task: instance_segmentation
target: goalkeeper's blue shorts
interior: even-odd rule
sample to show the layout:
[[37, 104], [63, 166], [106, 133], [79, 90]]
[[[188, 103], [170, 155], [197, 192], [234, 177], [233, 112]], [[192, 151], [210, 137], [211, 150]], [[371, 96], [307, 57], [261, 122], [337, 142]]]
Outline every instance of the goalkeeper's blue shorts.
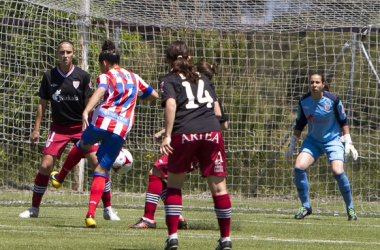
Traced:
[[335, 139], [326, 143], [319, 143], [314, 141], [307, 138], [304, 141], [300, 150], [300, 152], [304, 152], [309, 154], [317, 161], [319, 157], [325, 153], [326, 153], [327, 157], [330, 162], [336, 160], [340, 160], [344, 162], [344, 148], [343, 143], [339, 140], [339, 136], [338, 139]]

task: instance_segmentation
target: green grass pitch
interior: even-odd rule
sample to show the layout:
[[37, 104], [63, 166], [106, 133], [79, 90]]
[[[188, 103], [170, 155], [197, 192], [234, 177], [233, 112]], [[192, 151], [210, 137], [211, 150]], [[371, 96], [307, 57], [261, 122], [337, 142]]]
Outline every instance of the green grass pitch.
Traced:
[[[155, 250], [164, 248], [167, 233], [163, 208], [160, 206], [156, 214], [157, 229], [128, 229], [127, 227], [136, 222], [143, 213], [143, 208], [115, 207], [121, 220], [117, 222], [105, 221], [102, 216], [103, 210], [99, 208], [96, 215], [97, 229], [89, 229], [85, 227], [84, 218], [88, 208], [84, 206], [41, 206], [39, 218], [22, 219], [18, 218], [18, 214], [28, 208], [28, 205], [19, 206], [13, 205], [0, 205], [0, 249], [91, 249]], [[358, 221], [348, 222], [345, 214], [314, 214], [301, 221], [293, 219], [294, 213], [245, 211], [233, 209], [231, 231], [231, 235], [234, 250], [266, 249], [345, 249], [380, 249], [380, 218], [368, 215], [358, 215]], [[200, 210], [184, 208], [183, 213], [189, 224], [189, 229], [179, 231], [179, 250], [194, 249], [198, 250], [215, 249], [219, 235], [216, 217], [213, 210]]]

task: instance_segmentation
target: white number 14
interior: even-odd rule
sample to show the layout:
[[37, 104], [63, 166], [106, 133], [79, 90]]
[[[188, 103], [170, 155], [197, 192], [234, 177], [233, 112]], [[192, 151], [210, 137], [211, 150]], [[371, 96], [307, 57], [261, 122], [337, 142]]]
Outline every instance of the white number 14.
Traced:
[[[212, 104], [214, 100], [212, 98], [207, 90], [204, 90], [204, 81], [200, 79], [198, 82], [197, 94], [197, 98], [199, 103], [207, 103], [207, 108], [212, 108]], [[186, 92], [186, 95], [188, 99], [188, 103], [186, 104], [186, 108], [189, 109], [194, 109], [199, 107], [199, 105], [195, 103], [195, 98], [192, 91], [191, 84], [187, 81], [183, 81], [182, 84], [185, 88]], [[204, 95], [205, 97], [202, 96]]]

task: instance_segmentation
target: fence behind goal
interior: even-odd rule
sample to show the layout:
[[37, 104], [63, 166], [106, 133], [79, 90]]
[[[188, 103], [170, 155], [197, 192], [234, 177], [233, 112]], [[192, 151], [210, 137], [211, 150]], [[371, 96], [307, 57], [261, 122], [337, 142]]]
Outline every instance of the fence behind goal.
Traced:
[[[77, 53], [75, 63], [90, 72], [94, 89], [99, 72], [97, 57], [106, 38], [115, 41], [122, 56], [122, 66], [138, 74], [158, 91], [158, 78], [170, 71], [165, 62], [165, 49], [172, 41], [181, 40], [189, 45], [194, 63], [200, 61], [219, 63], [219, 73], [213, 80], [229, 121], [229, 130], [223, 133], [226, 145], [228, 173], [227, 183], [235, 208], [277, 210], [297, 209], [299, 205], [297, 191], [293, 182], [294, 155], [292, 162], [285, 162], [284, 155], [295, 122], [298, 98], [308, 91], [308, 74], [317, 70], [325, 73], [333, 92], [341, 99], [347, 110], [354, 144], [359, 152], [359, 159], [354, 162], [349, 156], [345, 165], [351, 184], [356, 208], [361, 213], [379, 213], [379, 168], [377, 162], [379, 154], [379, 76], [380, 58], [379, 43], [380, 5], [378, 1], [363, 0], [359, 1], [275, 1], [183, 0], [179, 1], [65, 0], [56, 1], [36, 0], [0, 1], [1, 42], [0, 73], [0, 120], [0, 186], [2, 190], [0, 197], [1, 203], [30, 203], [34, 178], [41, 161], [41, 154], [48, 131], [50, 116], [48, 111], [42, 123], [40, 143], [33, 148], [28, 140], [33, 128], [38, 100], [37, 93], [43, 73], [57, 65], [56, 50], [59, 40], [68, 39], [74, 41]], [[133, 169], [125, 175], [112, 174], [113, 205], [143, 205], [148, 179], [148, 172], [159, 157], [159, 145], [153, 142], [152, 135], [163, 127], [163, 112], [158, 101], [149, 104], [139, 103], [136, 109], [136, 122], [125, 145], [131, 152], [135, 160]], [[310, 194], [314, 210], [345, 212], [344, 204], [326, 158], [322, 157], [307, 171], [310, 184]], [[92, 179], [91, 170], [85, 167], [83, 190], [77, 191], [77, 180], [74, 173], [70, 174], [61, 191], [49, 188], [42, 203], [87, 204]], [[205, 180], [196, 172], [189, 175], [184, 188], [184, 206], [205, 207], [211, 206]], [[59, 169], [66, 156], [67, 150], [55, 168]]]

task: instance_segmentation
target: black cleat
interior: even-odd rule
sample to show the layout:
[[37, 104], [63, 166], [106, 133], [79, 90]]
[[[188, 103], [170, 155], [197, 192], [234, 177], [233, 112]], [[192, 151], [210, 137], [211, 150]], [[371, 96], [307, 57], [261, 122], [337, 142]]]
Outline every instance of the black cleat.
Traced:
[[174, 239], [176, 238], [170, 240], [166, 240], [167, 243], [166, 244], [164, 250], [177, 250], [178, 246], [178, 239]]
[[176, 228], [181, 229], [187, 229], [188, 224], [187, 223], [184, 217], [180, 217], [178, 223], [178, 227]]
[[347, 209], [348, 221], [355, 221], [357, 220], [357, 216], [354, 209], [353, 208], [349, 208]]
[[296, 219], [303, 219], [307, 216], [311, 214], [312, 214], [312, 208], [301, 207], [298, 211], [294, 217]]
[[219, 243], [215, 250], [228, 250], [232, 249], [232, 242], [230, 241], [219, 242], [221, 241], [219, 240], [218, 239]]

